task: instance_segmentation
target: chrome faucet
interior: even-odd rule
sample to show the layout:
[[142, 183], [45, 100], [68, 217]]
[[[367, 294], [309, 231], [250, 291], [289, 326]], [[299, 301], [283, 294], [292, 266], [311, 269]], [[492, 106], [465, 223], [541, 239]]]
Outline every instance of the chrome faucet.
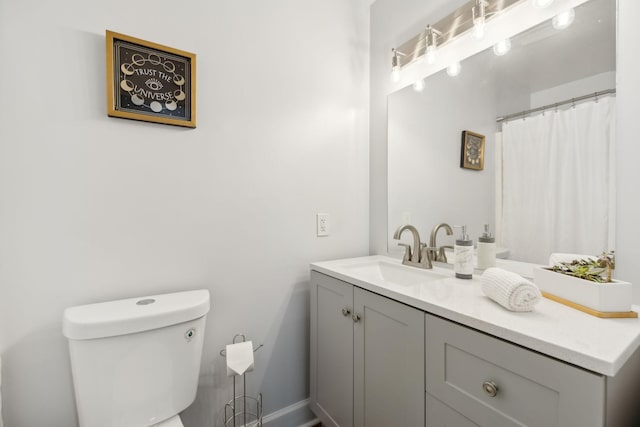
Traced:
[[405, 230], [409, 230], [412, 234], [413, 238], [413, 248], [411, 245], [403, 243], [398, 243], [399, 246], [405, 247], [405, 251], [402, 264], [427, 269], [432, 269], [431, 255], [430, 252], [436, 249], [432, 247], [428, 247], [425, 243], [421, 243], [418, 231], [415, 227], [407, 224], [401, 226], [394, 232], [394, 240], [400, 240], [402, 234]]
[[453, 247], [449, 245], [442, 246], [436, 251], [437, 246], [436, 241], [438, 232], [441, 228], [445, 229], [447, 235], [452, 235], [453, 233], [451, 226], [445, 223], [440, 223], [434, 227], [430, 235], [429, 246], [433, 248], [435, 254], [434, 261], [443, 262], [447, 263], [447, 258], [445, 252], [445, 248], [453, 249]]

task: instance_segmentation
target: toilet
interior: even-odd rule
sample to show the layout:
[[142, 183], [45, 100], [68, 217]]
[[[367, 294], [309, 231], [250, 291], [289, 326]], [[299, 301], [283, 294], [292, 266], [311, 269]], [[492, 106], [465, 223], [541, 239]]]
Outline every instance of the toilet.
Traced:
[[190, 291], [113, 301], [67, 308], [63, 316], [63, 334], [68, 338], [75, 396], [80, 427], [184, 427], [178, 414], [192, 404], [196, 395], [203, 344], [206, 316], [210, 307], [208, 290]]

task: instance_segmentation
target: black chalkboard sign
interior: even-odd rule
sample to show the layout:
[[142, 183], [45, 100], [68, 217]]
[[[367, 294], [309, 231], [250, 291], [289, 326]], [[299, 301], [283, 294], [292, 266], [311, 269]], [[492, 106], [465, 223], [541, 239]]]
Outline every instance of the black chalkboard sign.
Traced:
[[160, 45], [106, 30], [107, 52], [107, 81], [108, 115], [110, 116], [196, 128], [195, 112], [195, 54]]

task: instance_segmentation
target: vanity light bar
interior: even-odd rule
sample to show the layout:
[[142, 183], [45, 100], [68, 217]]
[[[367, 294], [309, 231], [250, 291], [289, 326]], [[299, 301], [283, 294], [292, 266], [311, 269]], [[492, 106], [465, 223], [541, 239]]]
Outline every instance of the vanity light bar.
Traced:
[[[426, 55], [427, 47], [426, 41], [430, 30], [438, 33], [438, 41], [437, 46], [440, 48], [457, 37], [474, 27], [474, 8], [478, 4], [478, 0], [470, 0], [462, 6], [436, 23], [428, 26], [418, 34], [395, 49], [401, 54], [399, 58], [399, 67], [401, 68]], [[485, 22], [489, 21], [496, 14], [505, 10], [519, 2], [527, 0], [487, 0], [482, 1], [485, 18]]]

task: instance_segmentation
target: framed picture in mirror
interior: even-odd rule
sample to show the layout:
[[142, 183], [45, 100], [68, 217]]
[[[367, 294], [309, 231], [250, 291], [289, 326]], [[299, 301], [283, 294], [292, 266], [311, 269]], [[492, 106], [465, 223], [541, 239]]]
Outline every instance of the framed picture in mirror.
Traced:
[[106, 30], [107, 111], [109, 116], [194, 128], [196, 127], [195, 81], [196, 59], [195, 54]]
[[460, 167], [463, 168], [475, 170], [483, 170], [484, 166], [484, 158], [485, 136], [477, 133], [466, 130], [462, 131]]

